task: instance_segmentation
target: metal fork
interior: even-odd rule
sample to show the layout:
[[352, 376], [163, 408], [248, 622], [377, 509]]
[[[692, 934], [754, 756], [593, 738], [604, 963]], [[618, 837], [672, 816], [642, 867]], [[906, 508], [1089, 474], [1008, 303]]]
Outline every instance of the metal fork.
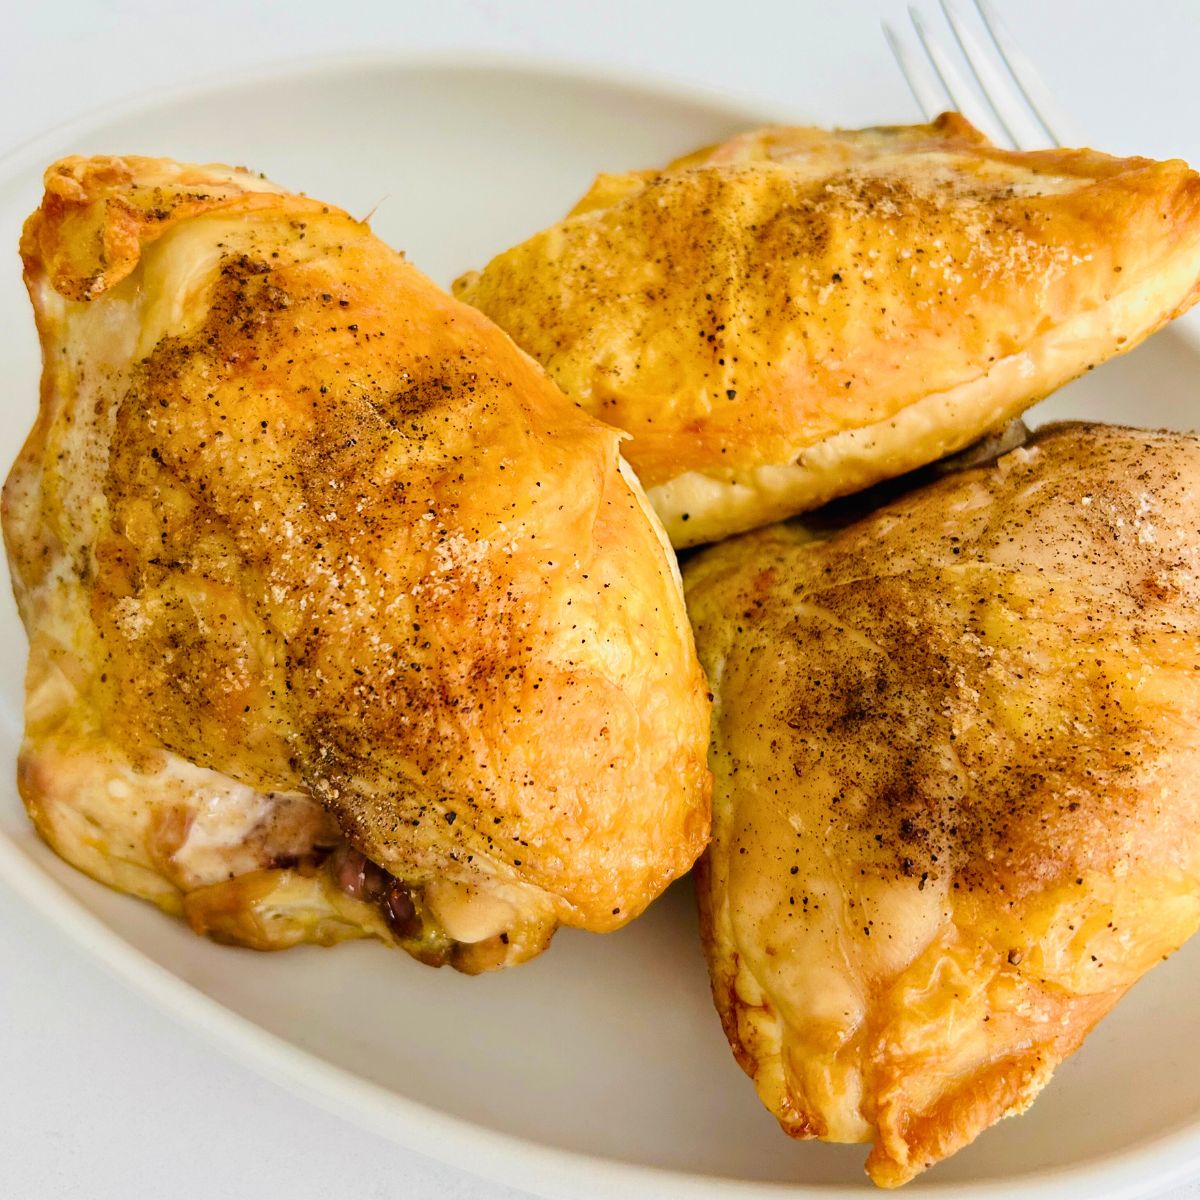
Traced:
[[[919, 107], [928, 121], [949, 107], [958, 110], [996, 144], [1024, 150], [1049, 145], [1082, 144], [1044, 83], [1004, 27], [989, 0], [972, 0], [976, 18], [968, 18], [958, 0], [940, 0], [941, 9], [958, 45], [959, 55], [949, 50], [932, 33], [918, 10], [911, 5], [907, 11], [923, 53], [908, 46], [889, 23], [883, 22], [883, 33]], [[986, 30], [986, 40], [974, 32], [973, 25]], [[964, 60], [969, 74], [958, 63]]]

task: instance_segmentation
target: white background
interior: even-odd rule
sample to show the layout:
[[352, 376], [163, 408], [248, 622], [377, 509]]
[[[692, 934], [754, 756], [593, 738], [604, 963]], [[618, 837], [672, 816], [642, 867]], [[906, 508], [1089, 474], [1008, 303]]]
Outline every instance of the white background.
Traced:
[[[155, 87], [222, 74], [262, 62], [348, 51], [426, 48], [488, 50], [619, 66], [719, 88], [801, 118], [826, 87], [844, 97], [844, 124], [908, 121], [918, 114], [879, 36], [879, 17], [905, 20], [902, 4], [849, 0], [830, 21], [834, 1], [606, 0], [602, 5], [564, 1], [443, 0], [439, 3], [348, 2], [239, 3], [234, 0], [59, 0], [52, 4], [0, 0], [0, 154], [48, 126]], [[267, 1198], [306, 1200], [444, 1197], [448, 1200], [505, 1200], [520, 1195], [405, 1151], [325, 1114], [228, 1061], [108, 977], [8, 892], [0, 892], [0, 1194], [5, 1200]], [[1008, 24], [1092, 144], [1108, 151], [1200, 159], [1200, 2], [999, 0]], [[796, 77], [788, 48], [818, 37], [829, 49], [818, 72]], [[1199, 1181], [1173, 1194], [1171, 1200], [1200, 1200]]]

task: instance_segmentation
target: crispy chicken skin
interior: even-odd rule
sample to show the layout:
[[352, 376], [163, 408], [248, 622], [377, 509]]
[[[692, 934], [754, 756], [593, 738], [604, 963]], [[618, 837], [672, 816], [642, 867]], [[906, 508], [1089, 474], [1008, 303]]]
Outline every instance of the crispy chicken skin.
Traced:
[[1188, 435], [1069, 423], [1046, 428], [997, 462], [919, 489], [824, 540], [778, 525], [720, 545], [691, 560], [685, 582], [699, 647], [713, 690], [714, 837], [697, 875], [703, 934], [717, 1008], [736, 1056], [785, 1130], [795, 1137], [874, 1143], [866, 1168], [876, 1183], [894, 1187], [963, 1146], [999, 1118], [1022, 1111], [1098, 1020], [1140, 976], [1189, 937], [1200, 922], [1200, 624], [1200, 439]]
[[445, 294], [346, 213], [237, 169], [134, 158], [67, 158], [48, 169], [43, 206], [28, 220], [20, 246], [45, 358], [40, 414], [4, 488], [4, 532], [30, 651], [20, 789], [38, 829], [61, 855], [101, 881], [148, 898], [217, 937], [264, 948], [374, 933], [425, 959], [474, 971], [518, 962], [540, 951], [560, 922], [602, 932], [623, 925], [691, 865], [708, 837], [707, 700], [670, 547], [619, 453], [620, 433], [581, 413], [489, 319]]
[[1096, 363], [1130, 348], [1194, 301], [1200, 272], [1200, 178], [1183, 163], [1114, 158], [1088, 150], [1012, 152], [996, 148], [956, 113], [930, 125], [829, 132], [808, 128], [767, 128], [694, 153], [660, 170], [601, 176], [568, 217], [457, 281], [455, 293], [495, 319], [588, 411], [634, 435], [626, 452], [677, 547], [702, 543], [799, 513], [962, 448]]

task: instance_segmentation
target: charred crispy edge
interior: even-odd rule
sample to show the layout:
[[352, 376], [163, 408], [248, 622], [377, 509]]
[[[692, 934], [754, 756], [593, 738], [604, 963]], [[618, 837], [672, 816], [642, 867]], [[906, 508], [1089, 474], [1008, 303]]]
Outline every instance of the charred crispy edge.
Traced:
[[767, 1004], [750, 1005], [737, 994], [737, 978], [742, 964], [731, 932], [718, 930], [719, 911], [726, 903], [725, 895], [715, 896], [710, 850], [705, 852], [697, 862], [693, 874], [702, 949], [708, 964], [713, 1002], [735, 1060], [754, 1085], [764, 1106], [777, 1118], [782, 1129], [792, 1138], [804, 1140], [821, 1137], [821, 1122], [795, 1105], [789, 1092], [780, 1090], [778, 1080], [763, 1074], [762, 1067], [780, 1055], [776, 1047], [761, 1044], [760, 1031], [753, 1025], [744, 1026], [741, 1017], [752, 1010], [760, 1014], [759, 1021], [769, 1020], [779, 1030], [779, 1019]]
[[[1088, 148], [1023, 151], [996, 146], [960, 112], [946, 111], [928, 124], [870, 126], [860, 129], [835, 128], [832, 132], [817, 126], [761, 126], [720, 142], [706, 145], [673, 160], [661, 168], [651, 168], [618, 173], [601, 172], [564, 219], [570, 220], [613, 205], [660, 175], [736, 161], [740, 152], [750, 149], [748, 161], [769, 161], [771, 144], [799, 133], [850, 140], [861, 134], [888, 134], [913, 147], [978, 153], [993, 159], [1038, 169], [1039, 165], [1052, 162], [1056, 171], [1079, 176], [1103, 178], [1132, 170], [1165, 168], [1197, 180], [1196, 174], [1181, 159], [1155, 160], [1137, 156], [1117, 157]], [[471, 272], [455, 282], [455, 291], [473, 284], [479, 272]]]
[[702, 948], [709, 965], [710, 983], [713, 1001], [735, 1059], [746, 1073], [752, 1077], [756, 1067], [756, 1061], [741, 1041], [736, 1012], [737, 1000], [735, 992], [736, 952], [731, 946], [727, 964], [715, 927], [716, 918], [710, 858], [711, 850], [706, 850], [697, 861], [693, 870], [693, 879], [699, 918], [699, 925]]
[[28, 280], [45, 273], [61, 296], [86, 302], [116, 285], [134, 270], [144, 248], [181, 221], [215, 211], [246, 212], [285, 208], [295, 212], [325, 212], [348, 217], [337, 208], [288, 192], [245, 170], [221, 165], [191, 166], [164, 159], [101, 156], [90, 158], [71, 156], [52, 164], [44, 174], [45, 192], [41, 206], [27, 219], [19, 245]]
[[[800, 134], [850, 142], [864, 134], [887, 134], [896, 139], [898, 148], [938, 149], [977, 153], [988, 158], [1037, 170], [1043, 164], [1052, 164], [1056, 172], [1101, 179], [1126, 172], [1151, 168], [1179, 172], [1198, 178], [1183, 159], [1156, 160], [1138, 156], [1115, 156], [1089, 148], [1011, 150], [994, 144], [960, 112], [946, 111], [927, 124], [869, 126], [860, 128], [780, 125], [755, 128], [716, 144], [707, 145], [674, 160], [662, 168], [630, 172], [615, 176], [598, 175], [598, 181], [607, 180], [615, 198], [632, 188], [613, 187], [611, 180], [650, 180], [657, 175], [738, 160], [738, 153], [752, 147], [750, 155], [741, 161], [769, 161], [772, 144]], [[580, 202], [573, 212], [597, 207], [595, 203]], [[600, 188], [597, 194], [604, 195], [608, 188]], [[591, 190], [584, 200], [592, 200]]]
[[993, 146], [985, 134], [971, 123], [962, 113], [951, 110], [940, 114], [928, 127], [931, 131], [935, 131], [951, 140], [964, 142], [970, 145], [981, 146]]
[[761, 1101], [776, 1118], [785, 1134], [797, 1140], [820, 1138], [824, 1131], [820, 1120], [796, 1105], [789, 1091], [779, 1089], [778, 1082], [763, 1075], [762, 1069], [771, 1059], [779, 1057], [779, 1051], [771, 1046], [758, 1045], [752, 1028], [750, 1038], [743, 1037], [741, 1015], [753, 1009], [779, 1027], [779, 1019], [766, 1004], [757, 1006], [749, 1004], [738, 995], [736, 981], [740, 966], [740, 956], [734, 944], [724, 945], [716, 927], [716, 911], [712, 890], [712, 869], [706, 852], [696, 864], [694, 875], [702, 948], [708, 963], [712, 998], [735, 1061], [754, 1084]]
[[[731, 931], [718, 928], [727, 906], [727, 885], [717, 894], [718, 872], [714, 869], [712, 856], [723, 844], [718, 809], [727, 799], [722, 793], [720, 772], [715, 768], [722, 758], [720, 730], [720, 703], [718, 690], [710, 683], [711, 703], [709, 761], [711, 785], [711, 814], [708, 844], [693, 865], [692, 875], [701, 945], [708, 967], [712, 999], [735, 1060], [749, 1078], [756, 1082], [759, 1060], [742, 1037], [738, 1009], [745, 1007], [735, 991], [740, 958]], [[703, 592], [721, 578], [724, 572], [697, 578], [691, 563], [682, 576], [685, 600], [691, 605], [694, 593]], [[709, 676], [709, 666], [704, 666], [705, 677]]]
[[892, 1123], [877, 1119], [874, 1143], [865, 1166], [876, 1185], [892, 1188], [906, 1183], [924, 1170], [960, 1150], [1001, 1119], [1024, 1112], [1050, 1080], [1055, 1069], [1081, 1046], [1087, 1035], [1129, 989], [1121, 987], [1093, 995], [1080, 995], [1032, 980], [1028, 983], [1059, 1016], [1050, 1026], [1057, 1032], [993, 1061], [940, 1096], [930, 1110], [917, 1114], [899, 1114], [895, 1130], [884, 1127]]
[[[751, 161], [769, 159], [769, 147], [774, 140], [799, 132], [827, 136], [827, 131], [817, 126], [767, 126], [750, 130], [719, 143], [708, 144], [671, 161], [662, 169], [651, 168], [618, 173], [599, 172], [589, 188], [565, 216], [569, 220], [609, 206], [636, 192], [659, 175], [719, 164], [731, 160], [743, 147], [751, 147], [758, 152], [751, 155]], [[891, 133], [906, 136], [915, 142], [926, 141], [951, 148], [996, 149], [983, 133], [958, 112], [945, 112], [930, 124], [920, 125], [870, 127], [864, 130], [834, 129], [834, 135], [851, 135], [863, 132]], [[479, 272], [468, 272], [454, 282], [455, 293], [468, 290], [477, 281]]]

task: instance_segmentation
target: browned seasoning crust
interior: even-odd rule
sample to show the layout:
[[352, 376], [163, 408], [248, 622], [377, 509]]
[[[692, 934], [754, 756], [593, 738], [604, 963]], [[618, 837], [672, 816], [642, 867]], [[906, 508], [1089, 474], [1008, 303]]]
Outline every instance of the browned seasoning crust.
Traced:
[[100, 878], [185, 913], [199, 929], [259, 946], [389, 932], [376, 909], [332, 885], [328, 853], [345, 838], [402, 882], [389, 930], [413, 953], [473, 970], [518, 961], [542, 949], [559, 922], [602, 931], [623, 925], [690, 865], [708, 836], [707, 703], [671, 555], [618, 457], [619, 434], [577, 411], [492, 322], [446, 295], [343, 212], [239, 170], [134, 158], [71, 159], [49, 168], [45, 203], [28, 221], [21, 247], [45, 357], [41, 413], [5, 489], [5, 534], [32, 653], [21, 790], [40, 829], [61, 853]]
[[1000, 1117], [1021, 1111], [1126, 989], [1200, 925], [1200, 807], [1193, 783], [1200, 765], [1200, 440], [1191, 435], [1072, 424], [1049, 426], [995, 464], [952, 476], [906, 495], [826, 540], [781, 525], [714, 547], [687, 564], [688, 598], [702, 660], [714, 691], [714, 840], [697, 873], [703, 933], [717, 1007], [736, 1056], [786, 1130], [795, 1136], [875, 1143], [867, 1167], [875, 1182], [892, 1187], [956, 1150]]
[[752, 131], [656, 170], [602, 176], [568, 217], [457, 281], [456, 293], [498, 321], [584, 408], [634, 435], [627, 452], [676, 545], [691, 545], [786, 517], [959, 450], [1095, 363], [1128, 349], [1194, 300], [1200, 271], [1200, 178], [1183, 163], [1114, 158], [1089, 150], [1013, 152], [994, 147], [956, 113], [930, 125], [846, 131], [783, 127]]

